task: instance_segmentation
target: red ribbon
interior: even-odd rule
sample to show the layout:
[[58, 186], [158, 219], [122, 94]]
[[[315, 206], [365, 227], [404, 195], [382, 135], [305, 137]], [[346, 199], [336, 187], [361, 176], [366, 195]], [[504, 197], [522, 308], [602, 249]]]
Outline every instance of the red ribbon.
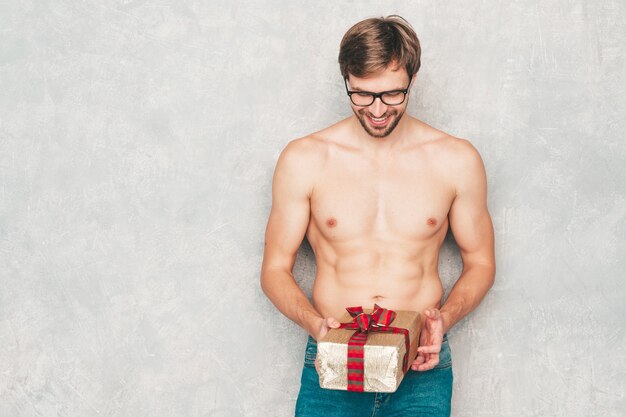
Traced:
[[347, 362], [348, 374], [348, 383], [347, 387], [348, 391], [353, 391], [364, 392], [364, 348], [369, 332], [375, 332], [404, 334], [406, 350], [403, 360], [403, 372], [408, 371], [408, 357], [410, 346], [409, 329], [388, 326], [395, 318], [397, 314], [395, 311], [383, 308], [375, 304], [374, 311], [370, 314], [365, 314], [361, 306], [345, 308], [353, 318], [352, 322], [345, 323], [341, 323], [340, 328], [356, 330], [348, 342], [348, 358]]

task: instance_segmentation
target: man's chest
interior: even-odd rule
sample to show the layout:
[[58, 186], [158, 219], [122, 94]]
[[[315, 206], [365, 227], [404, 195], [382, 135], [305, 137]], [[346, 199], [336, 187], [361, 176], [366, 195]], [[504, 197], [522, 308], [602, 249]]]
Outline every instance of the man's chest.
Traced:
[[328, 240], [347, 240], [361, 237], [399, 239], [428, 239], [438, 232], [446, 222], [448, 212], [454, 197], [453, 186], [432, 168], [399, 166], [382, 169], [370, 169], [372, 167], [339, 163], [327, 166], [317, 179], [311, 198], [311, 219]]

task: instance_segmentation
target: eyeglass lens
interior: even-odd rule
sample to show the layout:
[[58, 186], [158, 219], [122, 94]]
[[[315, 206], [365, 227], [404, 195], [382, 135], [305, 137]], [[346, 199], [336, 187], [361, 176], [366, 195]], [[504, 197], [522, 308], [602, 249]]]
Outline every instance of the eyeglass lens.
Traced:
[[[372, 104], [375, 100], [373, 95], [369, 93], [361, 93], [353, 92], [350, 97], [352, 101], [355, 105], [363, 106], [367, 106]], [[398, 105], [402, 103], [405, 98], [405, 94], [402, 92], [390, 92], [382, 94], [381, 99], [384, 104], [389, 105]]]

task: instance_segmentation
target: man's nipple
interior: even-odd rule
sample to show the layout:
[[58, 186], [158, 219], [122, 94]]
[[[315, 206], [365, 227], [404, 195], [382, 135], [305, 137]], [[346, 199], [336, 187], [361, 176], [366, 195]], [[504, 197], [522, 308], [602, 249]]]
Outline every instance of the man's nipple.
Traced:
[[336, 219], [331, 217], [332, 218], [328, 218], [326, 222], [327, 226], [333, 228], [331, 227], [335, 227], [337, 223], [337, 221]]

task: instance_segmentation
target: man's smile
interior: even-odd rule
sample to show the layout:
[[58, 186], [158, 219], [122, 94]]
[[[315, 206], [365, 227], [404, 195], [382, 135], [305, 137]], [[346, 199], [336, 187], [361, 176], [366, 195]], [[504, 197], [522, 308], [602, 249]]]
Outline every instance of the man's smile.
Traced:
[[386, 126], [389, 120], [390, 116], [391, 115], [384, 115], [384, 116], [377, 118], [376, 118], [372, 116], [367, 116], [371, 124], [377, 127], [382, 127]]

